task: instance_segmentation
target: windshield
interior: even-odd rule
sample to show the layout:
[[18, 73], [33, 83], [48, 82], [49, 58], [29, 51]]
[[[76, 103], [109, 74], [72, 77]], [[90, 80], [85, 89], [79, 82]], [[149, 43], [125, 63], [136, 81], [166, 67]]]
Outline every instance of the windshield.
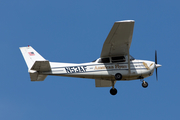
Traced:
[[135, 60], [135, 58], [130, 55], [130, 60]]
[[[135, 58], [130, 55], [130, 61], [135, 60]], [[126, 57], [128, 58], [127, 54]]]
[[93, 62], [96, 62], [97, 58], [96, 60], [91, 61]]

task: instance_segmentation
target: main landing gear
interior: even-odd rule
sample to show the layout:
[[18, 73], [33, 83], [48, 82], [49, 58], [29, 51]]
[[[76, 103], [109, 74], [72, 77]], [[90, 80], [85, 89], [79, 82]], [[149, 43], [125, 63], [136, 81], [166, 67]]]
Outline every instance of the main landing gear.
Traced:
[[115, 84], [113, 79], [112, 84], [112, 88], [110, 90], [110, 94], [112, 95], [116, 95], [117, 94], [117, 90], [118, 89], [114, 88], [114, 84]]
[[117, 93], [117, 89], [115, 88], [111, 88], [110, 91], [111, 96], [112, 95], [116, 95]]
[[[117, 93], [117, 89], [113, 86], [115, 85], [115, 81], [113, 79], [112, 81], [112, 88], [110, 90], [110, 94], [112, 95], [116, 95]], [[116, 73], [114, 77], [115, 77], [116, 80], [121, 80], [122, 79], [122, 75], [120, 73]]]

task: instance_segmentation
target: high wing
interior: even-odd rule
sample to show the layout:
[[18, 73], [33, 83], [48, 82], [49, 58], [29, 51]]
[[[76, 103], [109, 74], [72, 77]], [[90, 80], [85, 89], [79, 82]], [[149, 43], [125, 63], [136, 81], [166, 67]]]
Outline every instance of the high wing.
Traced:
[[132, 20], [126, 20], [124, 21], [119, 21], [115, 22], [111, 30], [104, 43], [101, 54], [101, 58], [106, 57], [111, 57], [115, 56], [128, 55], [128, 53], [131, 43], [133, 34], [134, 22], [136, 21]]

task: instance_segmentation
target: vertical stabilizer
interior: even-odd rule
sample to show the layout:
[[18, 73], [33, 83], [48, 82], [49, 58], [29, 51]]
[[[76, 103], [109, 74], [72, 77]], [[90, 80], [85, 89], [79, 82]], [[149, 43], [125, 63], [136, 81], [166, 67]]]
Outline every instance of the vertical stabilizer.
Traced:
[[23, 56], [28, 67], [28, 69], [32, 69], [31, 68], [35, 62], [36, 61], [44, 61], [45, 59], [35, 50], [30, 46], [26, 47], [20, 47], [21, 52]]
[[39, 72], [45, 71], [49, 71], [51, 70], [50, 66], [49, 61], [45, 60], [39, 53], [30, 46], [27, 47], [20, 47], [21, 52], [28, 67], [28, 73], [29, 71], [31, 81], [43, 81], [47, 76], [48, 75], [44, 75]]

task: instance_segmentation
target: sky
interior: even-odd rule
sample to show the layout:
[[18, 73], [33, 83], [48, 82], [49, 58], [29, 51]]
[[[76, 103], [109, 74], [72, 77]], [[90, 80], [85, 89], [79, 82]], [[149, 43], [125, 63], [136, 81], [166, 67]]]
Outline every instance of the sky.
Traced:
[[[179, 45], [180, 43], [180, 9], [179, 7], [180, 1], [176, 0], [159, 0], [153, 1], [141, 0], [137, 1], [133, 0], [88, 0], [62, 0], [0, 0], [0, 45], [1, 57], [0, 61], [1, 65], [0, 94], [0, 120], [10, 120], [14, 119], [23, 120], [30, 120], [34, 119], [41, 120], [60, 120], [70, 120], [74, 119], [81, 120], [107, 120], [111, 119], [118, 120], [123, 119], [130, 120], [134, 119], [141, 120], [150, 120], [154, 119], [165, 120], [176, 120], [180, 119], [179, 113], [180, 109], [180, 98], [179, 61], [180, 57], [179, 53], [180, 49]], [[19, 49], [21, 47], [30, 45], [46, 59], [53, 62], [81, 63], [86, 62], [90, 62], [100, 57], [103, 44], [115, 21], [121, 20], [135, 20], [134, 30], [130, 53], [134, 58], [154, 61], [155, 51], [157, 49], [158, 57], [158, 63], [162, 65], [158, 70], [158, 83], [156, 80], [155, 72], [152, 76], [145, 79], [149, 84], [148, 88], [142, 88], [140, 80], [128, 81], [118, 81], [115, 86], [118, 91], [117, 95], [113, 96], [109, 93], [110, 87], [102, 88], [96, 88], [94, 80], [89, 79], [49, 76], [42, 82], [31, 82], [26, 64]]]

